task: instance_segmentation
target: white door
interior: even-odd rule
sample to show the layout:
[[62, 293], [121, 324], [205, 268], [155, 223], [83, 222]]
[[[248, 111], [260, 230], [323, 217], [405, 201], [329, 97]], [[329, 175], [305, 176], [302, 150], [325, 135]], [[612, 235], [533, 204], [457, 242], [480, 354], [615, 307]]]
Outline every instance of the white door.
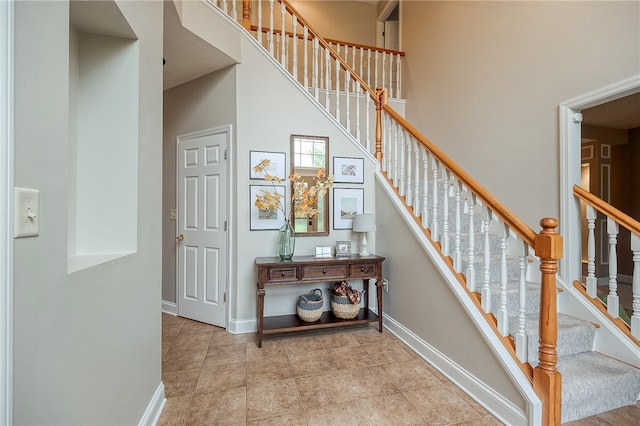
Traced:
[[227, 190], [226, 151], [230, 132], [228, 126], [195, 133], [178, 137], [177, 170], [177, 281], [178, 290], [177, 295], [178, 315], [218, 326], [226, 327], [227, 240], [226, 235]]

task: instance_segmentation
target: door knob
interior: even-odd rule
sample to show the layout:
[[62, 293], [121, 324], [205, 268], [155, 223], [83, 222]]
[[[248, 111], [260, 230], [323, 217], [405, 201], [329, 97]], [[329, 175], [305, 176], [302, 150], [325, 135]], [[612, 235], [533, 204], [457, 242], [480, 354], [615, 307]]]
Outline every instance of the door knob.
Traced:
[[177, 241], [180, 242], [184, 240], [184, 236], [185, 235], [181, 234], [177, 237]]

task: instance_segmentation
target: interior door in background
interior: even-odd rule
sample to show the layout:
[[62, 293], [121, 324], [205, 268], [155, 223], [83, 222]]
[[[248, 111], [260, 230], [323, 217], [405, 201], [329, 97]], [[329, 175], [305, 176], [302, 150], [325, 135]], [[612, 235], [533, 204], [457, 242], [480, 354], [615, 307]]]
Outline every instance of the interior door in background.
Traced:
[[226, 155], [230, 132], [228, 127], [207, 130], [178, 137], [177, 152], [177, 286], [177, 315], [226, 328], [226, 305], [228, 244], [226, 235], [227, 207], [227, 184]]

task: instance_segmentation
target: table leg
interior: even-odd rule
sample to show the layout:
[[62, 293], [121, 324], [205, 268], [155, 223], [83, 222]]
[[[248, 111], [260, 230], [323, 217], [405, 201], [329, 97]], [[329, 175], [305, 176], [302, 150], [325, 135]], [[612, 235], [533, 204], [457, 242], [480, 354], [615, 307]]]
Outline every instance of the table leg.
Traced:
[[262, 289], [258, 283], [257, 296], [258, 324], [258, 347], [260, 348], [262, 347], [263, 327], [264, 303], [264, 299], [265, 291], [263, 287]]
[[382, 332], [383, 328], [382, 322], [383, 310], [382, 305], [383, 285], [383, 281], [381, 277], [378, 277], [377, 282], [376, 280], [377, 296], [378, 319], [379, 327], [379, 332]]

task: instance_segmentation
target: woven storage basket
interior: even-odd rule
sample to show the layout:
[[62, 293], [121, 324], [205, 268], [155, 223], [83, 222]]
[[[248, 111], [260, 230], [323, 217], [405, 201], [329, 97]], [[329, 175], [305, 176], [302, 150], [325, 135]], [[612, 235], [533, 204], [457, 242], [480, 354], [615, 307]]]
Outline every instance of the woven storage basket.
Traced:
[[297, 313], [301, 320], [308, 322], [314, 322], [320, 319], [323, 311], [323, 302], [322, 291], [319, 289], [314, 289], [313, 291], [307, 294], [301, 295], [298, 297], [297, 306]]
[[355, 318], [358, 314], [360, 309], [360, 303], [355, 304], [346, 296], [337, 296], [332, 293], [330, 305], [333, 313], [337, 318], [344, 319], [351, 319]]

